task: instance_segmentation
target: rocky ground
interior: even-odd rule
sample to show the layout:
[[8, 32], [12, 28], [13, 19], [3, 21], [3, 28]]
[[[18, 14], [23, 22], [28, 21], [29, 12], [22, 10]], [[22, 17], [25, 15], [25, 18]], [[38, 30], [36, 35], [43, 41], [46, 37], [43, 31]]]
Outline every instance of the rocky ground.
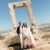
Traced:
[[[22, 50], [20, 48], [20, 44], [19, 37], [16, 33], [11, 31], [12, 32], [7, 32], [10, 34], [5, 33], [7, 34], [1, 34], [0, 37], [0, 50]], [[35, 48], [32, 48], [32, 50], [50, 50], [50, 32], [41, 32], [37, 34], [35, 40], [36, 44]], [[24, 50], [28, 50], [30, 49], [26, 49]]]

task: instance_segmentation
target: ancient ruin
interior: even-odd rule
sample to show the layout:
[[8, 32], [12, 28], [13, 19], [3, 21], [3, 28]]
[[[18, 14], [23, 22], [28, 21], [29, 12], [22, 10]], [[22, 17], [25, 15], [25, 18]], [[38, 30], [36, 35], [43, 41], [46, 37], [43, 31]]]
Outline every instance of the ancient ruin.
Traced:
[[[22, 7], [26, 7], [27, 8], [28, 16], [30, 16], [28, 17], [30, 21], [30, 24], [33, 31], [34, 37], [36, 42], [36, 45], [35, 48], [32, 49], [32, 50], [50, 50], [50, 32], [42, 31], [40, 29], [41, 27], [39, 27], [36, 25], [34, 16], [33, 17], [32, 8], [31, 8], [31, 1], [30, 0], [26, 0], [25, 1], [24, 0], [20, 2], [8, 3], [8, 5], [10, 10], [10, 14], [12, 19], [13, 29], [10, 31], [9, 32], [6, 32], [0, 35], [0, 50], [14, 50], [14, 48], [9, 45], [16, 44], [16, 43], [20, 43], [20, 40], [18, 34], [16, 33], [16, 29], [17, 29], [17, 22], [16, 22], [16, 16], [15, 15], [14, 9], [16, 9], [16, 8], [22, 8]], [[7, 35], [4, 34], [7, 33]], [[15, 30], [14, 28], [16, 28]], [[47, 28], [48, 29], [48, 28]], [[9, 46], [10, 46], [10, 47]]]

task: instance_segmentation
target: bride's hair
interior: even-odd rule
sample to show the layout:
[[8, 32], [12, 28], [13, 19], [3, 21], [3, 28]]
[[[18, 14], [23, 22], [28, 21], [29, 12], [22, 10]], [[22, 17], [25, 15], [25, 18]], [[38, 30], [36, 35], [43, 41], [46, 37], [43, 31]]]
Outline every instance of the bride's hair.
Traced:
[[27, 23], [23, 23], [23, 26], [26, 27], [27, 27]]

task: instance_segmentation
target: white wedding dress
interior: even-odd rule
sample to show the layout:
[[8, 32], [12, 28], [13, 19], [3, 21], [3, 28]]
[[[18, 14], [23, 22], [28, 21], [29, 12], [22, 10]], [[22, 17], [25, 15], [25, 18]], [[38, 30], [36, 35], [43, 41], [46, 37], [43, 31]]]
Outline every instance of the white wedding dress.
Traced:
[[27, 45], [31, 45], [35, 46], [35, 41], [33, 35], [30, 30], [30, 28], [23, 27], [23, 34], [25, 46]]

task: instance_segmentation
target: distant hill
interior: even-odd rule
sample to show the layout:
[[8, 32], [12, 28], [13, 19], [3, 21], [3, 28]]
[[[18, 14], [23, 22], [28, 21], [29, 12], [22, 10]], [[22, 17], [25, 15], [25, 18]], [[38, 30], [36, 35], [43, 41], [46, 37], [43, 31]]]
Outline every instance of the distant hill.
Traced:
[[47, 32], [50, 32], [50, 23], [47, 23], [39, 25], [39, 30]]

